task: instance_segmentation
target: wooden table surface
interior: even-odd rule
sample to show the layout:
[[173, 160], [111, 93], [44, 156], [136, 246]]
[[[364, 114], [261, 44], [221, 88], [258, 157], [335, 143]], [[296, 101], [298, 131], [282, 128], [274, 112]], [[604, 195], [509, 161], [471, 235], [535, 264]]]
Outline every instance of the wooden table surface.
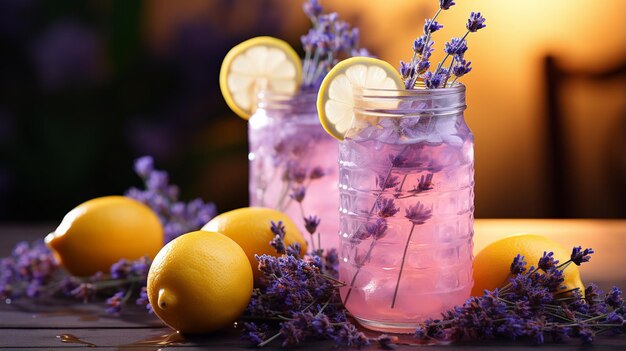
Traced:
[[[166, 327], [155, 317], [138, 308], [129, 308], [120, 318], [105, 314], [103, 303], [82, 304], [67, 300], [53, 300], [37, 301], [23, 299], [0, 305], [0, 349], [71, 349], [95, 346], [104, 350], [158, 350], [167, 344], [157, 344], [172, 336], [172, 330]], [[626, 290], [626, 220], [526, 220], [480, 219], [475, 222], [475, 252], [499, 237], [522, 232], [546, 235], [560, 242], [567, 247], [577, 245], [594, 248], [595, 252], [590, 263], [584, 265], [581, 273], [585, 282], [596, 282], [605, 290], [614, 285]], [[209, 335], [187, 339], [182, 343], [169, 345], [167, 350], [238, 350], [250, 349], [247, 343], [239, 340], [237, 327]], [[55, 228], [55, 224], [29, 225], [15, 225], [5, 224], [0, 226], [0, 258], [8, 255], [14, 244], [22, 240], [34, 240], [42, 237]], [[563, 344], [554, 344], [549, 342], [540, 348], [545, 349], [574, 350], [588, 349], [603, 350], [626, 350], [626, 335], [598, 337], [591, 346], [581, 345], [577, 339]], [[538, 350], [524, 341], [483, 341], [461, 343], [449, 346], [445, 346], [446, 350], [479, 350], [486, 349], [497, 350], [505, 347], [517, 350]], [[312, 342], [298, 348], [298, 350], [317, 350], [332, 349], [333, 345], [328, 342]], [[61, 337], [70, 338], [75, 337], [91, 345], [76, 343], [62, 343]], [[400, 345], [397, 350], [413, 349], [413, 346]], [[279, 345], [271, 345], [265, 349], [276, 349]], [[377, 349], [376, 344], [369, 349]]]

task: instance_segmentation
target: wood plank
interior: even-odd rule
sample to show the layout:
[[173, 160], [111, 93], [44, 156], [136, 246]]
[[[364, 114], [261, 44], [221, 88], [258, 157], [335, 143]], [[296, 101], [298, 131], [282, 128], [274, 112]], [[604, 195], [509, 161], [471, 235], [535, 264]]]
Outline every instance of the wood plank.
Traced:
[[0, 305], [0, 329], [5, 328], [34, 329], [53, 328], [159, 328], [164, 326], [156, 316], [148, 314], [144, 309], [138, 306], [130, 305], [118, 316], [105, 313], [105, 306], [104, 302], [83, 304], [70, 299], [53, 299], [37, 300], [21, 299], [13, 302], [9, 305], [4, 304]]
[[[167, 346], [162, 344], [158, 345], [154, 340], [165, 340], [164, 336], [171, 336], [171, 329], [163, 328], [158, 329], [148, 328], [146, 329], [43, 329], [39, 330], [11, 329], [0, 329], [0, 348], [8, 348], [12, 349], [23, 348], [55, 349], [62, 348], [90, 348], [86, 344], [74, 343], [62, 343], [59, 337], [65, 335], [75, 336], [82, 341], [95, 345], [98, 350], [122, 350], [126, 351], [153, 350], [163, 349], [168, 350], [204, 350], [208, 349], [217, 351], [248, 350], [252, 349], [248, 343], [239, 339], [239, 333], [234, 329], [201, 336], [187, 337], [183, 343]], [[536, 351], [537, 347], [530, 344], [528, 340], [508, 341], [488, 341], [464, 342], [446, 346], [445, 349], [451, 351], [474, 350], [500, 350], [504, 348], [520, 351]], [[594, 342], [592, 347], [597, 350], [622, 350], [626, 348], [626, 335], [616, 337], [600, 336]], [[552, 350], [569, 351], [582, 350], [580, 340], [574, 339], [564, 343], [556, 343], [548, 342], [541, 346], [541, 350]], [[311, 341], [300, 346], [296, 350], [329, 350], [335, 348], [333, 343], [329, 341]], [[402, 351], [415, 350], [416, 345], [401, 345], [395, 350]], [[278, 342], [267, 346], [262, 350], [283, 350]], [[364, 350], [376, 350], [380, 348], [375, 343]], [[410, 341], [410, 336], [404, 339]]]

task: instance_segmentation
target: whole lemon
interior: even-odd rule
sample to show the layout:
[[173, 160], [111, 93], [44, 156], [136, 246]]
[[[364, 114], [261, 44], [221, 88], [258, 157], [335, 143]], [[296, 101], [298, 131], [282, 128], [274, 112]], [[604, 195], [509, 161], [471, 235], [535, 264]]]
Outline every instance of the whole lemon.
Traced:
[[301, 245], [301, 256], [306, 253], [307, 244], [305, 240], [295, 224], [287, 215], [274, 209], [258, 207], [246, 207], [223, 213], [215, 217], [204, 226], [202, 230], [219, 232], [234, 240], [244, 250], [253, 269], [254, 276], [256, 281], [260, 276], [260, 271], [258, 271], [258, 263], [255, 258], [255, 254], [261, 255], [264, 254], [278, 256], [277, 252], [269, 243], [275, 236], [270, 229], [271, 225], [271, 221], [275, 222], [282, 221], [286, 234], [284, 238], [285, 245], [288, 246], [296, 242]]
[[195, 231], [181, 236], [168, 243], [156, 256], [150, 268], [147, 280], [147, 295], [156, 315], [165, 323], [181, 333], [206, 333], [222, 328], [235, 321], [244, 311], [251, 297], [253, 286], [253, 274], [245, 253], [234, 241], [219, 233], [200, 231]]
[[[487, 246], [476, 255], [473, 262], [473, 271], [474, 285], [472, 291], [472, 296], [481, 296], [485, 289], [492, 290], [508, 284], [511, 263], [517, 254], [524, 256], [527, 263], [526, 268], [537, 265], [544, 252], [553, 252], [555, 259], [562, 263], [569, 260], [571, 252], [555, 241], [544, 236], [532, 234], [516, 234], [496, 241]], [[571, 264], [563, 271], [564, 277], [563, 285], [568, 289], [579, 288], [584, 295], [584, 286], [580, 277], [578, 266]]]
[[112, 264], [123, 258], [131, 260], [146, 256], [153, 258], [163, 245], [164, 241], [162, 225], [154, 212], [147, 206], [133, 199], [122, 196], [107, 196], [86, 201], [70, 211], [63, 219], [61, 223], [55, 231], [46, 236], [45, 241], [54, 254], [56, 259], [62, 264], [69, 273], [76, 276], [86, 276], [94, 274], [99, 271], [107, 272]]

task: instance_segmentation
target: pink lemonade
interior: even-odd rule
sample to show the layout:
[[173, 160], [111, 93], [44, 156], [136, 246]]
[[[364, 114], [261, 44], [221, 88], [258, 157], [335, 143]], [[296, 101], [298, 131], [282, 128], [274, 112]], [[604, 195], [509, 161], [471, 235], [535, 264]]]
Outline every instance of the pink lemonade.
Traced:
[[[441, 116], [432, 113], [439, 101], [431, 101], [415, 111], [412, 102], [402, 111], [386, 111], [383, 115], [365, 110], [357, 118], [367, 119], [369, 126], [355, 131], [340, 144], [340, 233], [342, 241], [340, 251], [340, 279], [348, 284], [341, 289], [342, 301], [359, 322], [370, 329], [392, 332], [414, 332], [417, 324], [428, 318], [437, 318], [444, 311], [464, 302], [469, 296], [472, 286], [473, 187], [474, 183], [473, 136], [464, 121], [461, 106]], [[464, 100], [459, 103], [464, 109]]]
[[[315, 105], [316, 93], [304, 93], [293, 97], [270, 95], [262, 96], [257, 110], [249, 121], [249, 129], [250, 205], [273, 208], [285, 212], [299, 226], [302, 233], [309, 243], [309, 251], [321, 247], [327, 249], [340, 247], [338, 234], [339, 218], [338, 210], [339, 194], [337, 183], [337, 170], [338, 149], [337, 140], [324, 131], [319, 121]], [[321, 219], [313, 235], [309, 234], [304, 218], [314, 216]]]

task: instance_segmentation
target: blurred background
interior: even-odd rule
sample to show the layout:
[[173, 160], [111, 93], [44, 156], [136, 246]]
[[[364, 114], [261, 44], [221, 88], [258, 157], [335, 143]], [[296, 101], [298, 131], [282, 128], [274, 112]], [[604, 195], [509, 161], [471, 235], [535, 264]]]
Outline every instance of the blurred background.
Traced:
[[[198, 197], [215, 202], [220, 212], [247, 205], [247, 124], [228, 110], [219, 92], [218, 73], [222, 59], [231, 47], [252, 36], [269, 35], [287, 40], [302, 54], [299, 38], [310, 26], [297, 0], [200, 0], [170, 1], [105, 0], [55, 1], [0, 0], [0, 221], [59, 221], [65, 213], [81, 202], [97, 196], [123, 193], [128, 187], [141, 184], [131, 169], [134, 158], [152, 154], [158, 168], [169, 170], [172, 182], [181, 186], [183, 200]], [[462, 35], [469, 11], [481, 11], [487, 19], [487, 28], [469, 37], [469, 56], [474, 71], [462, 80], [468, 86], [466, 118], [476, 137], [476, 217], [575, 217], [626, 218], [626, 1], [542, 0], [511, 1], [491, 0], [457, 0], [457, 5], [439, 17], [446, 28], [435, 36], [437, 52], [450, 37]], [[437, 0], [321, 1], [322, 5], [361, 29], [362, 44], [377, 56], [395, 64], [410, 59], [412, 40], [420, 34], [424, 19], [435, 14]]]

